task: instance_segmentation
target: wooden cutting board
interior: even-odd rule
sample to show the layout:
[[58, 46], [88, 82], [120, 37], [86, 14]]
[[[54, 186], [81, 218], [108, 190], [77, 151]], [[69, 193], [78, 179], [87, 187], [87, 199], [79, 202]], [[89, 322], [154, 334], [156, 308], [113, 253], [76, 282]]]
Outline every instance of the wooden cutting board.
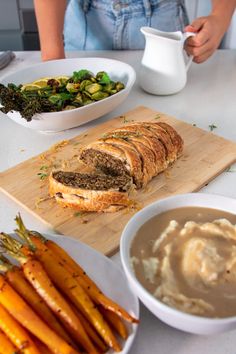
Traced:
[[[69, 141], [64, 141], [54, 146], [44, 153], [28, 160], [0, 174], [0, 189], [5, 193], [56, 231], [79, 239], [105, 254], [110, 255], [117, 251], [122, 230], [131, 217], [141, 208], [157, 200], [171, 195], [197, 191], [224, 170], [236, 160], [236, 144], [184, 122], [145, 107], [138, 107], [124, 115], [108, 121]], [[156, 177], [142, 190], [135, 193], [132, 197], [137, 203], [137, 208], [125, 210], [110, 214], [89, 213], [85, 214], [77, 213], [70, 209], [64, 209], [58, 206], [54, 200], [48, 197], [48, 188], [47, 175], [52, 168], [61, 168], [65, 170], [79, 170], [83, 167], [78, 163], [78, 154], [81, 147], [102, 136], [105, 132], [133, 121], [149, 121], [147, 120], [162, 121], [167, 122], [175, 128], [183, 138], [185, 143], [184, 152], [181, 158], [165, 172]]]

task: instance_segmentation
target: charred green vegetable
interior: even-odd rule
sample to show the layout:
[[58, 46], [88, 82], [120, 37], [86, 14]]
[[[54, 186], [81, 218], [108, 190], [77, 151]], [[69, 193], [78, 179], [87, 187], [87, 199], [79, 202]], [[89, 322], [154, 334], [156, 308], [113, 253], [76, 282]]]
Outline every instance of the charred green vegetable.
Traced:
[[111, 80], [108, 74], [104, 71], [98, 72], [96, 76], [87, 70], [84, 69], [79, 71], [74, 72], [71, 77], [61, 77], [43, 78], [31, 83], [17, 86], [11, 83], [6, 86], [0, 84], [0, 103], [2, 106], [0, 109], [3, 113], [7, 113], [11, 111], [16, 111], [20, 112], [21, 116], [29, 122], [36, 113], [54, 112], [73, 109], [90, 104], [108, 97], [124, 89], [125, 85], [120, 82], [115, 82]]

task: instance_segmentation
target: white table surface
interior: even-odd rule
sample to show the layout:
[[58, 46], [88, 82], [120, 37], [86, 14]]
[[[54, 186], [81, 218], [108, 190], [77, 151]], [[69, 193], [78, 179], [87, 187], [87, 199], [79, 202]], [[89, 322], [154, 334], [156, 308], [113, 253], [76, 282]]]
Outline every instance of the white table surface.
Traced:
[[[138, 105], [143, 105], [174, 116], [189, 123], [195, 124], [205, 130], [209, 130], [209, 125], [213, 124], [218, 127], [213, 131], [219, 135], [236, 142], [236, 50], [219, 50], [205, 63], [200, 65], [192, 64], [188, 74], [188, 82], [185, 88], [178, 94], [164, 97], [149, 95], [142, 91], [137, 81], [127, 100], [113, 112], [103, 117], [81, 127], [54, 134], [45, 134], [34, 132], [15, 123], [0, 112], [0, 171], [7, 169], [47, 149], [53, 144], [61, 140], [71, 138], [92, 127], [112, 117], [122, 114]], [[202, 352], [209, 354], [234, 354], [236, 350], [236, 330], [224, 334], [206, 337], [187, 334], [174, 329], [164, 324], [157, 319], [141, 304], [141, 321], [136, 338], [129, 354], [152, 354], [156, 353], [167, 354], [171, 353], [180, 354], [198, 354]], [[43, 232], [51, 231], [24, 209], [0, 193], [0, 231], [11, 232], [14, 228], [14, 216], [20, 211], [26, 223], [30, 228]], [[96, 56], [112, 58], [124, 61], [133, 66], [138, 74], [142, 51], [102, 51], [100, 52], [71, 52], [67, 57], [83, 57]], [[224, 172], [207, 186], [203, 188], [202, 192], [218, 194], [236, 198], [236, 172]], [[21, 69], [30, 65], [40, 62], [40, 52], [17, 52], [15, 60], [6, 68], [0, 71], [0, 78], [9, 72]], [[113, 257], [114, 262], [120, 264], [119, 253]], [[236, 171], [236, 164], [231, 169]]]

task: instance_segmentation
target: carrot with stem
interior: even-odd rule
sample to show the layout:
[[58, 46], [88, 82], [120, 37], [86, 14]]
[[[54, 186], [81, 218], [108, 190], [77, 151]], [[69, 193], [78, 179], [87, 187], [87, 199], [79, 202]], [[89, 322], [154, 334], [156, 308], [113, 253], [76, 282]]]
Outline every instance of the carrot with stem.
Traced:
[[[32, 340], [27, 332], [0, 303], [0, 328], [16, 347], [25, 354], [40, 354], [40, 353]], [[12, 307], [14, 307], [14, 304], [12, 304]]]
[[51, 279], [47, 275], [47, 274], [38, 260], [32, 259], [28, 259], [26, 263], [22, 264], [23, 270], [26, 277], [40, 295], [47, 303], [51, 310], [55, 312], [60, 318], [62, 322], [67, 329], [73, 337], [76, 340], [90, 353], [97, 353], [96, 349], [89, 338], [82, 325], [80, 321], [68, 303], [59, 292], [53, 285]]
[[[45, 248], [40, 250], [36, 247], [34, 252], [36, 256], [40, 261], [50, 277], [56, 285], [65, 295], [69, 297], [71, 301], [84, 315], [92, 324], [108, 346], [112, 347], [116, 352], [121, 350], [120, 344], [119, 344], [109, 326], [90, 298], [84, 290], [73, 277], [70, 272], [66, 269], [62, 263], [55, 258], [50, 250], [45, 245]], [[29, 248], [15, 240], [13, 240], [13, 244], [11, 246], [11, 237], [1, 232], [0, 237], [5, 248], [10, 252], [14, 251], [13, 258], [17, 253], [19, 254], [21, 250], [26, 256], [30, 254], [33, 247]], [[24, 266], [29, 262], [23, 262]], [[24, 270], [24, 274], [27, 275]], [[35, 280], [37, 277], [37, 273], [36, 275]]]
[[37, 292], [50, 308], [61, 320], [74, 339], [78, 340], [81, 345], [90, 353], [97, 353], [95, 348], [84, 329], [81, 323], [65, 299], [55, 287], [42, 265], [37, 259], [33, 259], [29, 251], [28, 253], [27, 247], [24, 246], [25, 255], [19, 250], [21, 244], [18, 242], [16, 249], [16, 239], [11, 246], [11, 238], [8, 234], [1, 233], [0, 236], [3, 245], [9, 254], [20, 262], [22, 267], [23, 272], [26, 278], [31, 284]]
[[0, 255], [0, 271], [4, 272], [5, 277], [10, 284], [23, 298], [42, 319], [59, 335], [71, 345], [73, 345], [71, 339], [56, 318], [45, 302], [30, 284], [25, 278], [23, 273], [21, 269], [14, 265], [9, 262], [9, 260], [2, 255]]
[[[29, 246], [36, 250], [36, 256], [41, 257], [47, 252], [47, 259], [49, 261], [54, 258], [58, 265], [62, 265], [67, 272], [74, 280], [74, 287], [77, 280], [78, 283], [97, 305], [102, 305], [106, 309], [117, 314], [119, 316], [132, 323], [139, 323], [139, 320], [138, 320], [132, 316], [124, 309], [112, 300], [103, 294], [101, 290], [97, 286], [87, 275], [85, 271], [59, 246], [52, 241], [46, 241], [44, 237], [37, 232], [33, 231], [29, 231], [24, 225], [19, 214], [15, 219], [17, 224], [19, 228], [15, 230], [17, 234], [27, 242]], [[46, 269], [51, 265], [43, 263]], [[46, 258], [44, 255], [44, 257], [46, 263]]]
[[18, 353], [17, 349], [6, 335], [0, 329], [0, 354], [16, 354]]
[[72, 348], [69, 344], [56, 334], [31, 308], [11, 286], [9, 285], [4, 276], [0, 275], [0, 304], [19, 322], [30, 332], [33, 334], [52, 350], [53, 353], [58, 354], [78, 354], [78, 352]]

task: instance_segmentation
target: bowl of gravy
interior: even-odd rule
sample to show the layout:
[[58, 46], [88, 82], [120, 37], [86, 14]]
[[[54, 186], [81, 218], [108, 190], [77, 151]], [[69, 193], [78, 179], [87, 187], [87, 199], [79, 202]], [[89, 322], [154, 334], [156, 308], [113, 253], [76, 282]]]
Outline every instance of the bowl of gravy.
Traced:
[[187, 332], [206, 335], [222, 332], [236, 328], [236, 200], [222, 196], [199, 193], [192, 193], [174, 196], [156, 202], [139, 211], [127, 224], [122, 234], [120, 246], [121, 260], [126, 275], [135, 293], [148, 309], [161, 320], [171, 326]]

